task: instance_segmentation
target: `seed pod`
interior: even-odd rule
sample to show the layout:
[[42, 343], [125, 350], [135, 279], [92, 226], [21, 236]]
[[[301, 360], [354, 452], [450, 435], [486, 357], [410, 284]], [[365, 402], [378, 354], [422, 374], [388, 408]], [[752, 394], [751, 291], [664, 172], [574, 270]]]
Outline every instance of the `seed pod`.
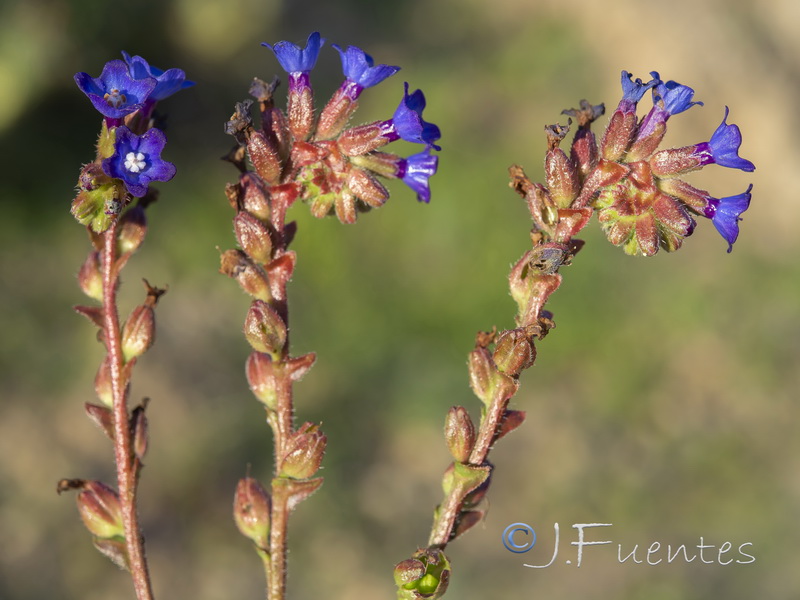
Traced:
[[235, 494], [233, 508], [234, 520], [240, 532], [246, 537], [254, 542], [258, 548], [266, 551], [269, 547], [269, 543], [271, 500], [269, 495], [260, 483], [255, 478], [247, 477], [239, 480]]

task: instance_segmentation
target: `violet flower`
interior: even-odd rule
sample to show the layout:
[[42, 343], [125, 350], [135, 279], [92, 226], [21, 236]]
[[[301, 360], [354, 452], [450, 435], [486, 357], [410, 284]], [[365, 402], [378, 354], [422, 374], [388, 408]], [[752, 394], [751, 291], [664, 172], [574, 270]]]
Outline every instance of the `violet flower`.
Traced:
[[422, 113], [426, 104], [423, 92], [418, 89], [412, 95], [408, 94], [408, 85], [406, 81], [405, 85], [404, 97], [396, 110], [392, 119], [381, 123], [382, 135], [390, 141], [395, 141], [399, 139], [415, 143], [422, 143], [441, 151], [441, 147], [433, 143], [441, 137], [440, 129], [434, 124], [422, 120]]
[[99, 78], [93, 78], [85, 72], [79, 72], [74, 77], [77, 85], [87, 96], [98, 111], [109, 119], [121, 119], [127, 115], [141, 108], [157, 85], [157, 80], [152, 77], [137, 79], [131, 76], [127, 64], [120, 59], [107, 62]]
[[351, 100], [355, 101], [364, 89], [377, 85], [400, 70], [400, 67], [382, 64], [375, 66], [371, 56], [356, 46], [348, 46], [347, 50], [342, 50], [339, 45], [334, 44], [331, 46], [340, 53], [343, 72], [346, 78], [341, 87], [343, 91]]
[[160, 155], [167, 141], [165, 135], [159, 129], [151, 128], [141, 136], [137, 136], [124, 126], [116, 128], [115, 152], [112, 156], [102, 161], [103, 171], [111, 177], [122, 180], [129, 193], [137, 198], [145, 195], [151, 181], [167, 181], [173, 178], [177, 169], [173, 164], [162, 160]]
[[717, 200], [713, 198], [710, 205], [715, 207], [713, 214], [705, 216], [710, 216], [716, 229], [729, 244], [727, 252], [730, 253], [734, 244], [738, 237], [739, 233], [739, 227], [738, 223], [741, 219], [740, 215], [748, 209], [751, 199], [751, 193], [752, 183], [745, 192], [736, 196], [726, 197]]
[[651, 75], [658, 83], [652, 88], [654, 105], [648, 114], [643, 118], [636, 139], [643, 139], [654, 133], [658, 126], [666, 122], [670, 116], [684, 112], [694, 105], [704, 105], [698, 101], [692, 101], [695, 91], [691, 88], [673, 81], [664, 82], [660, 80], [658, 72], [653, 71]]
[[315, 66], [321, 47], [325, 44], [325, 39], [321, 37], [319, 32], [314, 32], [309, 35], [305, 48], [302, 49], [297, 45], [287, 41], [280, 41], [273, 45], [266, 43], [260, 45], [270, 48], [274, 53], [280, 65], [290, 76], [289, 87], [291, 91], [298, 91], [305, 87], [310, 87], [308, 74]]
[[438, 156], [430, 154], [430, 146], [423, 151], [403, 159], [399, 162], [396, 175], [417, 194], [418, 201], [428, 203], [431, 197], [431, 193], [429, 185], [429, 178], [436, 173], [438, 166]]
[[703, 142], [695, 145], [691, 154], [700, 161], [699, 166], [705, 166], [711, 164], [717, 164], [721, 166], [740, 169], [747, 172], [751, 172], [755, 170], [754, 164], [738, 155], [738, 151], [742, 142], [742, 137], [739, 127], [733, 124], [729, 125], [726, 122], [729, 110], [726, 106], [724, 119], [711, 138], [709, 142]]
[[640, 78], [634, 80], [629, 72], [623, 70], [621, 74], [621, 84], [623, 91], [623, 96], [616, 111], [626, 113], [635, 112], [636, 106], [647, 90], [660, 83], [660, 81], [657, 77], [649, 82], [644, 84]]
[[123, 50], [122, 55], [129, 68], [130, 75], [137, 80], [152, 78], [156, 79], [157, 83], [154, 89], [149, 96], [149, 100], [154, 101], [162, 100], [172, 95], [178, 91], [195, 85], [194, 82], [186, 80], [185, 72], [181, 69], [176, 68], [172, 68], [165, 71], [151, 65], [144, 59], [140, 56], [131, 56]]

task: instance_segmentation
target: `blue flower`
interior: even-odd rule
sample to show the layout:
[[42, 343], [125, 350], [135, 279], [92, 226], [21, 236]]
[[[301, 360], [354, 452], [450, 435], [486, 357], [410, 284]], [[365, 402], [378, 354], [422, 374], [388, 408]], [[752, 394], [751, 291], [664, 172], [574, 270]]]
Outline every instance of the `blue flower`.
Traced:
[[674, 81], [662, 82], [659, 77], [658, 73], [654, 71], [650, 73], [658, 83], [653, 89], [653, 96], [654, 104], [657, 104], [658, 100], [662, 100], [664, 105], [664, 109], [670, 116], [681, 113], [694, 105], [703, 105], [703, 103], [698, 101], [692, 101], [695, 92], [692, 88], [678, 83]]
[[262, 45], [271, 49], [274, 53], [282, 68], [289, 74], [302, 73], [307, 73], [311, 71], [315, 65], [321, 48], [325, 41], [318, 32], [313, 32], [308, 38], [306, 46], [303, 50], [299, 46], [287, 41], [281, 41], [273, 45], [266, 43], [262, 43]]
[[424, 151], [410, 156], [400, 161], [398, 165], [397, 176], [417, 194], [418, 201], [427, 203], [430, 201], [431, 193], [429, 185], [429, 178], [436, 173], [438, 166], [438, 156], [430, 154], [430, 147], [427, 147]]
[[629, 72], [623, 70], [621, 73], [621, 84], [623, 92], [623, 96], [616, 111], [623, 112], [632, 112], [647, 90], [661, 82], [656, 78], [647, 83], [643, 83], [641, 79], [638, 78], [634, 80]]
[[151, 181], [167, 181], [174, 177], [176, 170], [173, 164], [162, 160], [160, 156], [167, 141], [165, 136], [159, 129], [151, 128], [141, 136], [134, 135], [126, 126], [121, 126], [116, 129], [115, 152], [111, 157], [103, 160], [102, 165], [103, 171], [111, 177], [122, 180], [130, 194], [136, 197], [141, 197], [145, 195]]
[[408, 94], [408, 83], [405, 83], [404, 97], [395, 112], [390, 122], [396, 135], [403, 140], [415, 143], [423, 143], [441, 151], [441, 147], [432, 143], [441, 138], [440, 129], [434, 124], [422, 120], [422, 112], [427, 104], [422, 90], [416, 90], [412, 95]]
[[119, 119], [141, 108], [157, 85], [156, 79], [152, 77], [137, 79], [130, 76], [127, 64], [121, 60], [114, 60], [106, 63], [99, 78], [93, 78], [86, 73], [81, 72], [76, 74], [74, 78], [78, 86], [87, 96], [97, 110], [107, 118]]
[[180, 90], [193, 86], [194, 82], [186, 80], [186, 76], [184, 71], [180, 69], [174, 68], [164, 71], [155, 67], [150, 65], [146, 60], [139, 56], [131, 56], [123, 50], [122, 54], [124, 59], [128, 66], [131, 75], [134, 79], [139, 80], [150, 78], [155, 78], [157, 83], [154, 89], [148, 98], [153, 101], [163, 100]]
[[347, 50], [343, 51], [340, 46], [333, 44], [332, 46], [340, 53], [342, 62], [343, 73], [348, 80], [356, 84], [359, 88], [358, 93], [365, 88], [373, 87], [394, 74], [401, 69], [400, 67], [381, 64], [373, 67], [374, 62], [371, 56], [355, 46], [348, 46]]
[[716, 229], [729, 244], [727, 252], [731, 253], [734, 242], [737, 240], [739, 233], [739, 227], [738, 222], [741, 218], [740, 215], [748, 209], [751, 199], [751, 195], [752, 183], [744, 193], [734, 196], [722, 198], [713, 203], [716, 209], [711, 219]]
[[726, 120], [729, 112], [726, 106], [724, 119], [707, 144], [698, 144], [698, 149], [702, 155], [701, 161], [703, 165], [712, 163], [731, 168], [737, 168], [747, 172], [755, 171], [755, 167], [753, 163], [738, 156], [738, 151], [742, 142], [742, 137], [739, 127], [735, 125], [727, 125]]

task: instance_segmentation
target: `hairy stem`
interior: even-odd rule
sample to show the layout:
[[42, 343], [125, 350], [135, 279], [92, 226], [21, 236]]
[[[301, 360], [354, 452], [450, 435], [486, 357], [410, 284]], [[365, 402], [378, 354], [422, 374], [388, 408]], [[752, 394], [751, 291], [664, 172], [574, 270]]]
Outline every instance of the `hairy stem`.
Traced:
[[103, 314], [104, 336], [110, 367], [113, 401], [114, 431], [114, 448], [119, 494], [121, 504], [129, 565], [136, 594], [138, 600], [153, 600], [153, 593], [144, 548], [144, 539], [139, 529], [136, 502], [139, 460], [133, 458], [131, 432], [127, 403], [128, 382], [123, 372], [124, 362], [120, 327], [116, 301], [116, 294], [119, 279], [116, 264], [116, 252], [118, 225], [116, 221], [103, 235], [104, 244], [102, 262], [103, 286]]

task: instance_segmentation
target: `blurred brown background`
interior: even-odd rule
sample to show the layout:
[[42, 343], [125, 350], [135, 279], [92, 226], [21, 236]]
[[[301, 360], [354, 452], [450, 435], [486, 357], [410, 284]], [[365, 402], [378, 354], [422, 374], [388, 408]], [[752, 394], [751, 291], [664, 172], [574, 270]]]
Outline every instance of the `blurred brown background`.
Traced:
[[[595, 222], [586, 235], [587, 244], [549, 304], [559, 327], [540, 345], [537, 366], [525, 374], [514, 406], [528, 411], [528, 421], [491, 454], [497, 467], [486, 521], [448, 549], [455, 569], [448, 598], [786, 599], [800, 594], [797, 559], [800, 437], [795, 436], [800, 354], [797, 107], [800, 90], [800, 4], [789, 0], [648, 1], [407, 0], [403, 2], [216, 0], [140, 0], [135, 3], [26, 1], [0, 7], [0, 173], [2, 268], [0, 303], [0, 599], [103, 600], [133, 598], [130, 580], [93, 549], [70, 498], [54, 494], [59, 477], [113, 478], [110, 445], [82, 414], [102, 352], [91, 326], [69, 308], [83, 301], [74, 278], [88, 248], [87, 236], [67, 212], [80, 163], [90, 160], [100, 119], [71, 79], [77, 70], [96, 75], [123, 49], [163, 68], [179, 66], [199, 85], [166, 101], [169, 143], [164, 156], [179, 168], [152, 211], [149, 239], [124, 274], [123, 313], [142, 297], [140, 277], [171, 288], [159, 306], [158, 341], [137, 367], [132, 399], [150, 396], [151, 447], [141, 488], [141, 510], [158, 598], [208, 600], [264, 597], [260, 565], [229, 517], [233, 487], [246, 470], [267, 481], [271, 470], [269, 431], [242, 375], [247, 346], [240, 333], [248, 299], [217, 271], [218, 250], [234, 246], [224, 186], [236, 173], [218, 158], [232, 145], [221, 128], [253, 76], [268, 78], [280, 68], [261, 41], [303, 40], [316, 29], [331, 43], [359, 45], [383, 63], [402, 65], [403, 72], [364, 95], [358, 120], [390, 117], [406, 80], [429, 98], [426, 118], [441, 126], [443, 150], [430, 205], [419, 205], [408, 188], [395, 184], [390, 203], [351, 227], [312, 218], [297, 205], [299, 267], [291, 289], [294, 351], [317, 351], [319, 363], [296, 389], [299, 420], [322, 421], [329, 438], [322, 490], [300, 508], [291, 521], [290, 598], [393, 598], [392, 566], [425, 542], [448, 456], [440, 432], [447, 407], [463, 403], [476, 415], [478, 406], [467, 385], [466, 358], [476, 330], [511, 326], [514, 312], [505, 281], [509, 265], [527, 249], [529, 223], [525, 207], [507, 187], [507, 166], [518, 162], [540, 180], [545, 126], [583, 98], [616, 106], [622, 68], [646, 79], [650, 70], [693, 87], [704, 104], [672, 119], [666, 143], [679, 146], [708, 140], [727, 106], [745, 136], [741, 154], [758, 166], [752, 174], [711, 167], [690, 180], [720, 196], [738, 194], [753, 182], [753, 201], [733, 253], [707, 221], [677, 254], [633, 259], [606, 242]], [[642, 554], [651, 543], [697, 545], [716, 545], [750, 543], [755, 563], [720, 565], [712, 549], [703, 563], [618, 564], [615, 544]], [[541, 541], [529, 554], [513, 555], [501, 545], [501, 531], [518, 520], [533, 525]], [[327, 45], [312, 78], [322, 102], [341, 80], [338, 54]], [[573, 522], [614, 523], [588, 535], [615, 545], [586, 549], [581, 569], [575, 567]], [[525, 569], [521, 563], [545, 564], [551, 556], [554, 521], [561, 525], [561, 555], [550, 569]]]

